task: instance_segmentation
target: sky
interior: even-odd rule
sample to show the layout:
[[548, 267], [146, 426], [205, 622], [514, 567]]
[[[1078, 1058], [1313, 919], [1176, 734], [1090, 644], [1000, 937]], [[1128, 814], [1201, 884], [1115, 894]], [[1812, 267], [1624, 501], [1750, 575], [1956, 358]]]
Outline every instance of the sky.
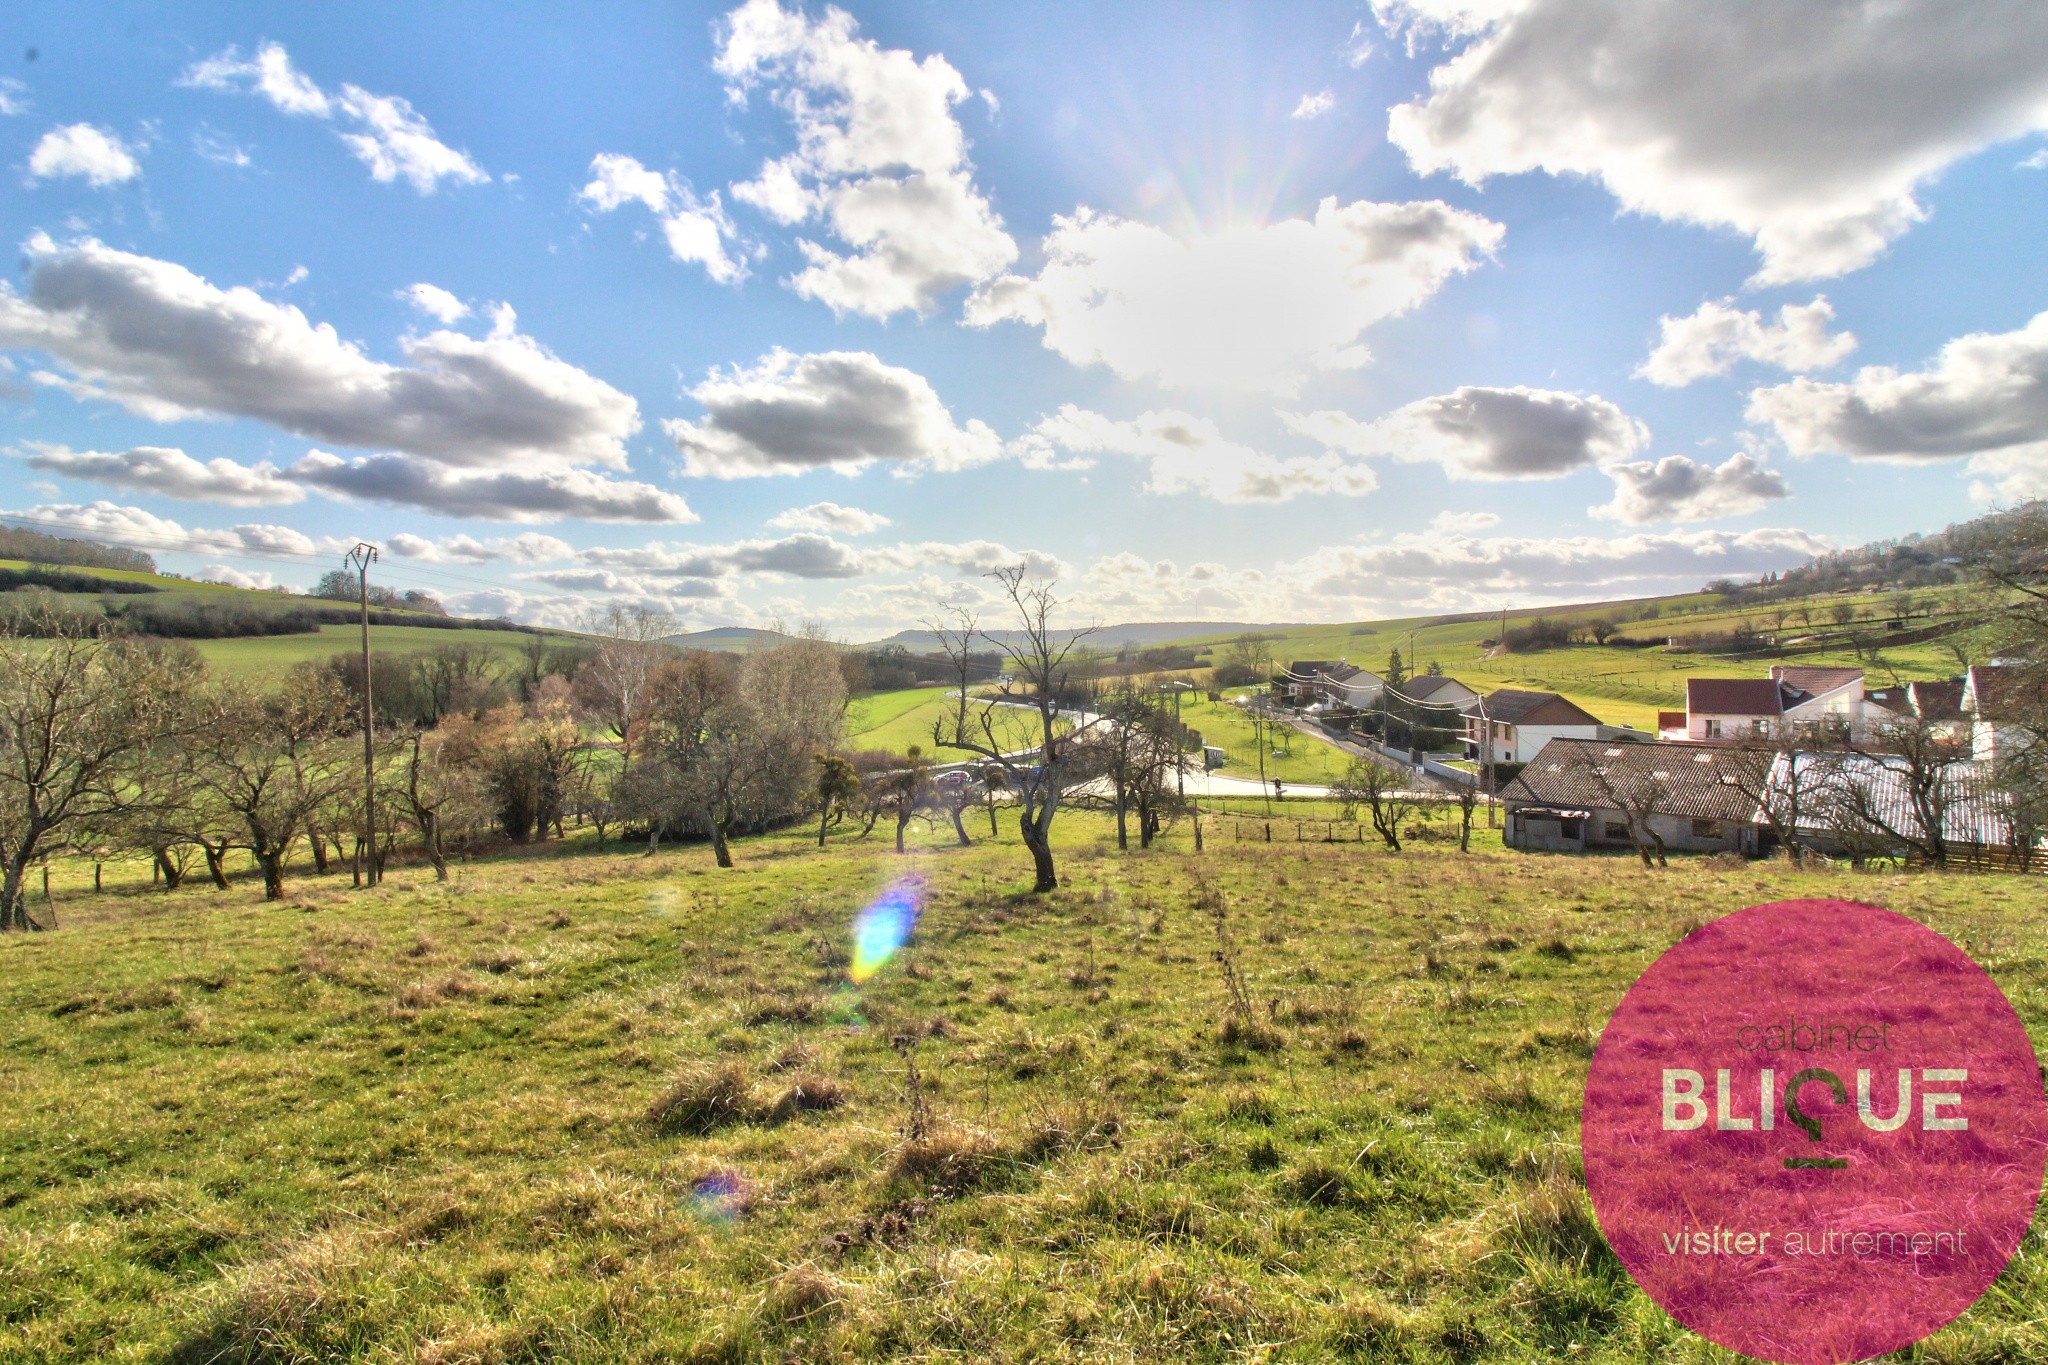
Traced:
[[1052, 580], [1070, 621], [1341, 621], [1681, 592], [2048, 494], [2048, 11], [2039, 2], [1661, 0], [1374, 0], [1370, 3], [693, 4], [19, 4], [0, 16], [0, 227], [17, 252], [0, 288], [0, 520], [149, 549], [167, 570], [248, 586], [308, 586], [360, 539], [380, 547], [374, 580], [436, 592], [455, 611], [573, 628], [615, 603], [671, 610], [683, 627], [816, 623], [843, 639], [872, 640], [961, 604], [997, 619], [991, 570], [1016, 563]]

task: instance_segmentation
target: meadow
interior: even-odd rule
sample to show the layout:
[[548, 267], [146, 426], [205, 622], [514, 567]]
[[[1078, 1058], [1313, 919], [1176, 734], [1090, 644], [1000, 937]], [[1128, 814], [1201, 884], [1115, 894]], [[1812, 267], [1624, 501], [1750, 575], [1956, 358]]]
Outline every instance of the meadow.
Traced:
[[[1577, 1150], [1578, 1095], [1605, 1016], [1643, 967], [1699, 923], [1761, 900], [1832, 894], [1886, 905], [1934, 925], [1984, 962], [2039, 1040], [2048, 1028], [2048, 942], [2037, 881], [1682, 860], [1658, 874], [1625, 857], [1516, 856], [1483, 831], [1465, 856], [1438, 831], [1396, 856], [1362, 844], [1212, 842], [1197, 857], [1179, 827], [1151, 852], [1117, 853], [1105, 818], [1075, 811], [1057, 824], [1063, 889], [1033, 898], [1015, 832], [954, 848], [950, 829], [913, 830], [912, 849], [797, 830], [741, 841], [730, 873], [693, 845], [650, 856], [571, 843], [459, 863], [449, 884], [402, 866], [375, 892], [299, 871], [287, 903], [263, 905], [258, 886], [154, 892], [142, 865], [109, 865], [104, 896], [82, 863], [59, 867], [56, 933], [1, 938], [0, 1361], [1103, 1361], [1725, 1361], [1632, 1288], [1590, 1217]], [[2023, 1362], [2048, 1356], [2048, 1260], [2037, 1232], [1982, 1303], [1906, 1358], [1934, 1362]], [[925, 907], [909, 942], [855, 984], [854, 916], [891, 885]]]

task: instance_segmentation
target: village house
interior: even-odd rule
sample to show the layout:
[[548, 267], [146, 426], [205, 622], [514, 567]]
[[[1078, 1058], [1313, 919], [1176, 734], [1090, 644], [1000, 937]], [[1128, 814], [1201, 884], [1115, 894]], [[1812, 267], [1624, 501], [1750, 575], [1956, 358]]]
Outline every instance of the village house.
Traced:
[[1551, 739], [1566, 738], [1593, 740], [1604, 738], [1600, 720], [1557, 693], [1503, 688], [1475, 701], [1466, 710], [1465, 758], [1477, 762], [1511, 763], [1527, 761]]
[[1958, 707], [1971, 723], [1972, 758], [1994, 764], [2005, 761], [2029, 745], [2035, 726], [2026, 719], [2048, 714], [2048, 686], [2039, 670], [1996, 661], [1967, 668]]
[[1832, 856], [1905, 856], [1928, 845], [1928, 828], [1938, 828], [1949, 859], [1974, 862], [2032, 856], [2028, 833], [2014, 823], [2012, 797], [1997, 788], [1990, 763], [1962, 759], [1940, 765], [1932, 780], [1901, 755], [1786, 751], [1776, 754], [1761, 799], [1801, 846]]
[[1305, 660], [1290, 662], [1281, 678], [1289, 700], [1301, 704], [1320, 702], [1362, 710], [1369, 709], [1378, 703], [1385, 682], [1379, 675], [1341, 659], [1336, 661]]
[[1446, 707], [1461, 711], [1478, 700], [1480, 694], [1466, 684], [1445, 675], [1422, 674], [1410, 678], [1398, 686], [1397, 691], [1417, 704], [1432, 707]]
[[1619, 743], [1571, 738], [1551, 739], [1502, 791], [1505, 845], [1526, 851], [1572, 851], [1660, 844], [1666, 851], [1758, 851], [1757, 793], [1762, 789], [1773, 755], [1753, 749], [1670, 742]]

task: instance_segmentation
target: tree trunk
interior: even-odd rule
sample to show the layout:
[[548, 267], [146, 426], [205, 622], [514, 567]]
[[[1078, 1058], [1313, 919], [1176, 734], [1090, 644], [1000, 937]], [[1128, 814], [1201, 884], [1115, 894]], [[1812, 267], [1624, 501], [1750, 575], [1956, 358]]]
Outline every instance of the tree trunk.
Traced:
[[992, 840], [998, 837], [999, 831], [996, 808], [993, 789], [989, 789], [987, 797], [987, 808], [991, 829], [990, 836]]
[[959, 846], [964, 847], [971, 846], [971, 840], [964, 827], [962, 816], [962, 807], [957, 804], [953, 804], [948, 807], [952, 823], [955, 830]]
[[426, 840], [425, 847], [427, 854], [434, 869], [437, 882], [446, 882], [449, 878], [448, 864], [442, 847], [438, 827]]
[[907, 805], [898, 812], [895, 829], [895, 851], [899, 854], [905, 853], [905, 831], [912, 814], [911, 808]]
[[826, 835], [830, 813], [829, 803], [821, 813], [817, 841], [818, 847], [822, 848], [826, 847]]
[[225, 847], [216, 848], [213, 844], [202, 841], [200, 845], [209, 876], [217, 888], [224, 890], [229, 889], [230, 884], [224, 873], [224, 861]]
[[731, 869], [734, 864], [727, 837], [728, 821], [722, 819], [713, 821], [712, 828], [715, 860], [717, 867]]
[[1028, 811], [1020, 819], [1020, 832], [1033, 860], [1035, 875], [1034, 893], [1044, 893], [1057, 889], [1058, 885], [1052, 851], [1046, 835]]
[[26, 899], [24, 891], [26, 860], [10, 860], [0, 878], [0, 933], [17, 929], [25, 931], [30, 928], [25, 906]]
[[178, 889], [182, 881], [182, 873], [169, 856], [168, 847], [158, 846], [153, 852], [157, 868], [161, 875], [164, 888], [167, 892]]
[[262, 873], [264, 884], [264, 896], [267, 901], [281, 900], [284, 895], [284, 856], [282, 850], [276, 851], [258, 850], [254, 855]]
[[1120, 788], [1116, 794], [1116, 812], [1117, 842], [1120, 851], [1128, 851], [1128, 842], [1126, 812], [1126, 805], [1123, 792]]
[[317, 875], [327, 875], [330, 869], [329, 858], [322, 830], [315, 828], [309, 830], [309, 838], [315, 869]]

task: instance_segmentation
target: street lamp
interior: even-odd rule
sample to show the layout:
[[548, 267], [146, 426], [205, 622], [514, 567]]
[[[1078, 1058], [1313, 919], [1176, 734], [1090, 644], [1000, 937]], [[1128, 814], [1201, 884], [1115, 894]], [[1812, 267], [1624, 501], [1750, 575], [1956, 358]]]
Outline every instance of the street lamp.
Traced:
[[[1173, 680], [1159, 686], [1160, 692], [1171, 692], [1175, 699], [1176, 743], [1177, 760], [1176, 767], [1178, 799], [1183, 806], [1187, 805], [1185, 791], [1185, 729], [1181, 720], [1181, 705], [1183, 693], [1193, 690], [1193, 684], [1182, 680]], [[1194, 826], [1195, 848], [1198, 853], [1203, 851], [1203, 839], [1198, 806], [1190, 807]]]

